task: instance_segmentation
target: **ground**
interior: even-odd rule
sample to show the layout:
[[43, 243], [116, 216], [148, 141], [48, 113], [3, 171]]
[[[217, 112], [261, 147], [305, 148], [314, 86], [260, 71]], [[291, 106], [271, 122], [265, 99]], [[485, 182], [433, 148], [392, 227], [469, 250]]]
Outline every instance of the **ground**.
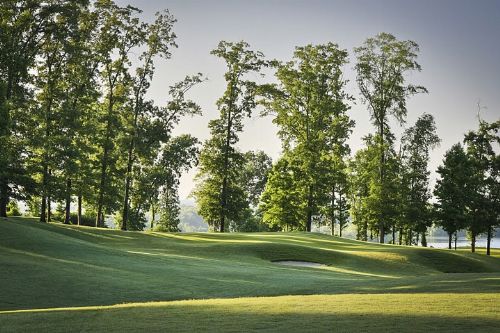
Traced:
[[[280, 233], [186, 234], [129, 232], [54, 224], [42, 224], [26, 218], [0, 219], [0, 332], [39, 331], [63, 332], [70, 331], [160, 331], [312, 331], [403, 332], [454, 331], [494, 332], [500, 330], [500, 252], [495, 249], [493, 257], [465, 252], [368, 243], [317, 234], [297, 233]], [[324, 268], [289, 267], [275, 264], [275, 260], [302, 260], [327, 264]]]

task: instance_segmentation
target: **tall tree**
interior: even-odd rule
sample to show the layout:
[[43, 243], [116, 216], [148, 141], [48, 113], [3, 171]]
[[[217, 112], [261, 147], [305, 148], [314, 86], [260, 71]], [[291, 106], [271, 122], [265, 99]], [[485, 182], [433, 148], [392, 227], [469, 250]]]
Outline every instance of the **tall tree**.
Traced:
[[[403, 186], [407, 189], [403, 198], [403, 209], [406, 222], [406, 227], [408, 234], [414, 231], [421, 236], [423, 246], [426, 246], [426, 229], [430, 226], [431, 222], [429, 207], [430, 192], [429, 187], [429, 178], [428, 163], [430, 156], [430, 151], [438, 145], [440, 140], [436, 133], [436, 128], [433, 116], [429, 114], [424, 114], [417, 119], [414, 126], [407, 129], [404, 133], [402, 139], [402, 147], [401, 156], [402, 162]], [[410, 242], [412, 237], [409, 235]]]
[[2, 151], [0, 155], [0, 216], [6, 217], [8, 201], [12, 198], [22, 198], [34, 190], [30, 175], [26, 168], [27, 147], [28, 143], [25, 139], [25, 134], [29, 132], [30, 124], [24, 121], [30, 118], [27, 112], [27, 104], [31, 96], [31, 85], [33, 78], [31, 71], [34, 67], [36, 57], [39, 53], [42, 42], [42, 38], [48, 19], [55, 10], [56, 3], [47, 1], [43, 2], [32, 0], [19, 1], [15, 0], [5, 0], [0, 7], [0, 147]]
[[468, 222], [468, 217], [469, 201], [468, 196], [472, 194], [470, 181], [473, 173], [471, 162], [460, 144], [454, 144], [446, 153], [442, 165], [438, 167], [437, 172], [440, 176], [437, 180], [435, 185], [434, 194], [437, 200], [435, 204], [437, 223], [448, 233], [449, 239], [449, 250], [452, 246], [452, 238], [453, 234], [467, 226]]
[[169, 12], [165, 11], [164, 13], [156, 13], [156, 21], [152, 24], [146, 25], [141, 28], [141, 38], [145, 39], [146, 43], [146, 48], [138, 59], [143, 63], [136, 70], [135, 76], [133, 79], [133, 96], [132, 105], [133, 114], [130, 120], [130, 124], [127, 135], [128, 147], [126, 172], [125, 181], [125, 191], [122, 218], [122, 230], [127, 230], [127, 226], [129, 206], [129, 193], [131, 184], [133, 181], [133, 167], [135, 156], [136, 143], [138, 132], [138, 126], [145, 109], [143, 106], [144, 102], [144, 97], [147, 92], [154, 73], [154, 59], [158, 56], [167, 59], [171, 56], [170, 49], [176, 46], [175, 41], [176, 37], [172, 30], [175, 20]]
[[[379, 181], [381, 188], [382, 202], [387, 199], [385, 188], [387, 152], [383, 147], [388, 147], [385, 143], [389, 117], [391, 115], [402, 124], [405, 120], [407, 112], [406, 101], [408, 97], [423, 92], [428, 92], [424, 87], [406, 83], [406, 76], [409, 72], [422, 70], [416, 60], [419, 47], [414, 41], [399, 41], [393, 35], [386, 33], [381, 33], [374, 37], [367, 39], [361, 47], [355, 48], [357, 59], [356, 69], [357, 73], [357, 82], [364, 101], [368, 106], [373, 124], [376, 126], [379, 139], [380, 154], [379, 159]], [[384, 242], [384, 238], [386, 231], [386, 216], [381, 212], [378, 222], [380, 244]]]
[[276, 74], [279, 84], [271, 87], [268, 98], [264, 103], [269, 113], [276, 115], [273, 121], [279, 128], [278, 132], [283, 144], [283, 149], [301, 174], [295, 185], [304, 193], [306, 214], [305, 229], [310, 232], [313, 218], [320, 215], [322, 208], [328, 200], [328, 194], [335, 185], [330, 182], [338, 170], [343, 158], [348, 150], [345, 143], [352, 127], [353, 123], [346, 114], [351, 97], [344, 90], [346, 83], [342, 74], [342, 68], [347, 62], [347, 51], [340, 49], [335, 43], [329, 43], [322, 45], [310, 45], [296, 48], [292, 61], [278, 65]]
[[[99, 183], [97, 188], [96, 217], [96, 226], [100, 227], [104, 226], [104, 215], [107, 207], [110, 211], [118, 193], [118, 190], [110, 180], [114, 176], [116, 177], [118, 154], [115, 148], [117, 142], [113, 142], [117, 135], [122, 132], [123, 122], [122, 114], [131, 106], [126, 104], [130, 89], [131, 79], [128, 72], [130, 51], [144, 43], [142, 36], [142, 25], [134, 15], [139, 11], [135, 8], [129, 7], [122, 8], [110, 1], [101, 1], [96, 3], [96, 9], [101, 20], [100, 38], [96, 46], [102, 59], [101, 79], [105, 90], [104, 98], [101, 108], [101, 118], [99, 122], [102, 124], [99, 134], [99, 158], [100, 162]], [[108, 207], [104, 206], [108, 202]]]
[[477, 131], [472, 131], [466, 134], [464, 139], [467, 149], [467, 153], [472, 163], [473, 177], [471, 177], [470, 184], [473, 185], [473, 190], [470, 194], [470, 218], [468, 226], [468, 230], [471, 237], [471, 244], [472, 252], [475, 252], [475, 244], [477, 236], [482, 233], [486, 233], [487, 237], [487, 254], [490, 255], [490, 245], [494, 227], [498, 225], [500, 221], [499, 214], [498, 189], [499, 185], [498, 156], [498, 150], [500, 147], [500, 121], [493, 122], [491, 124], [479, 119], [479, 127]]
[[257, 72], [267, 64], [262, 53], [250, 50], [248, 43], [241, 41], [236, 43], [221, 41], [216, 49], [210, 53], [226, 61], [227, 71], [224, 76], [227, 84], [225, 93], [217, 102], [220, 114], [218, 119], [210, 121], [209, 126], [211, 134], [211, 138], [205, 142], [200, 158], [199, 172], [197, 176], [198, 184], [194, 194], [198, 202], [199, 214], [211, 225], [220, 232], [224, 232], [228, 226], [227, 221], [240, 219], [243, 210], [247, 205], [244, 191], [240, 184], [239, 180], [244, 159], [242, 154], [234, 147], [238, 140], [238, 135], [243, 129], [243, 120], [245, 116], [249, 116], [256, 105], [256, 96], [257, 84], [245, 76], [250, 73]]
[[297, 169], [288, 158], [285, 153], [273, 166], [269, 174], [265, 189], [262, 194], [259, 206], [259, 210], [263, 212], [263, 222], [269, 225], [272, 230], [282, 230], [286, 231], [297, 230], [305, 230], [304, 222], [306, 218], [306, 212], [304, 204], [306, 202], [303, 197], [303, 192], [295, 185], [298, 181], [297, 176]]
[[162, 149], [161, 156], [158, 166], [158, 173], [160, 188], [160, 217], [155, 228], [157, 230], [171, 232], [176, 231], [180, 231], [178, 225], [180, 221], [179, 218], [180, 209], [178, 191], [179, 182], [182, 172], [187, 171], [196, 164], [199, 152], [198, 146], [199, 142], [197, 139], [189, 135], [181, 135], [170, 140], [166, 146]]

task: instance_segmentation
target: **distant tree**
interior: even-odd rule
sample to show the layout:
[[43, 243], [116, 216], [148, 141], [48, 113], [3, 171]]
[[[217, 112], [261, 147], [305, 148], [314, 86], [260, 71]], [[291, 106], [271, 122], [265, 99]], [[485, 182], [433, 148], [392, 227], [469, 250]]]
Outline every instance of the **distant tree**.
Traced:
[[489, 123], [479, 119], [479, 127], [477, 131], [472, 131], [466, 134], [464, 139], [467, 149], [467, 153], [472, 164], [473, 176], [470, 181], [474, 191], [469, 192], [470, 198], [470, 218], [468, 226], [468, 231], [471, 237], [472, 252], [475, 252], [475, 246], [476, 238], [479, 234], [486, 233], [487, 237], [487, 254], [490, 254], [490, 245], [494, 227], [500, 224], [500, 213], [498, 190], [500, 180], [498, 166], [498, 150], [500, 147], [500, 121]]
[[304, 194], [297, 185], [297, 168], [293, 166], [291, 162], [285, 154], [274, 165], [269, 175], [265, 189], [261, 197], [261, 201], [258, 209], [263, 212], [263, 222], [269, 225], [272, 230], [283, 230], [287, 231], [296, 230], [305, 230], [306, 227], [304, 223], [306, 216], [304, 206], [305, 201], [303, 195]]
[[[406, 84], [405, 75], [413, 71], [420, 71], [421, 67], [416, 61], [419, 46], [413, 41], [399, 41], [393, 35], [386, 33], [381, 33], [374, 37], [367, 39], [361, 47], [355, 48], [357, 59], [356, 69], [357, 73], [357, 82], [364, 101], [368, 106], [373, 123], [377, 127], [379, 150], [379, 177], [378, 181], [381, 188], [382, 202], [382, 207], [387, 206], [387, 200], [385, 187], [387, 152], [383, 147], [388, 148], [386, 144], [386, 135], [389, 131], [388, 122], [390, 115], [394, 116], [400, 123], [404, 122], [407, 113], [406, 100], [411, 95], [427, 91], [424, 87]], [[380, 243], [384, 243], [384, 238], [386, 231], [386, 224], [387, 220], [383, 213], [379, 211], [378, 224]]]
[[469, 196], [473, 194], [470, 187], [470, 181], [473, 174], [471, 162], [460, 144], [454, 144], [446, 153], [442, 165], [438, 167], [437, 172], [440, 176], [437, 180], [435, 185], [434, 194], [437, 200], [436, 206], [436, 214], [437, 224], [443, 228], [448, 233], [449, 241], [449, 250], [452, 246], [452, 236], [458, 231], [466, 227], [468, 223]]
[[354, 156], [349, 162], [348, 166], [350, 187], [350, 215], [353, 223], [357, 229], [357, 239], [367, 241], [368, 239], [368, 233], [371, 224], [370, 217], [367, 206], [367, 199], [370, 193], [370, 183], [372, 178], [376, 176], [376, 166], [374, 162], [377, 157], [377, 152], [373, 137], [370, 135], [364, 138], [365, 147], [357, 151]]
[[257, 84], [246, 78], [247, 74], [257, 72], [267, 64], [262, 53], [250, 50], [248, 44], [242, 41], [237, 43], [221, 41], [216, 49], [210, 53], [226, 61], [227, 71], [224, 76], [227, 84], [225, 93], [217, 102], [220, 114], [220, 118], [210, 121], [209, 126], [211, 134], [211, 138], [205, 142], [200, 157], [199, 171], [197, 177], [197, 186], [194, 193], [198, 206], [198, 212], [212, 227], [220, 232], [224, 232], [228, 226], [228, 221], [236, 221], [243, 218], [242, 214], [248, 205], [245, 192], [241, 185], [241, 171], [244, 164], [244, 155], [234, 147], [238, 140], [238, 135], [243, 129], [243, 120], [245, 116], [249, 116], [256, 105], [256, 98]]
[[268, 175], [272, 167], [272, 159], [264, 151], [247, 151], [243, 156], [245, 161], [241, 177], [243, 177], [241, 181], [247, 193], [247, 195], [250, 206], [256, 208], [258, 205], [260, 197], [265, 188], [268, 179]]
[[7, 216], [20, 216], [22, 215], [18, 205], [17, 201], [11, 200], [8, 205], [7, 208]]
[[195, 138], [189, 135], [181, 135], [170, 140], [166, 146], [162, 148], [161, 156], [157, 165], [157, 183], [160, 187], [159, 192], [161, 193], [159, 202], [160, 210], [160, 217], [156, 224], [155, 230], [171, 232], [180, 231], [179, 226], [180, 221], [179, 217], [180, 211], [180, 206], [178, 193], [179, 179], [182, 173], [194, 166], [197, 162], [199, 151], [199, 141]]
[[[406, 189], [402, 200], [403, 204], [402, 206], [404, 217], [406, 224], [405, 228], [410, 235], [413, 230], [419, 235], [421, 235], [422, 245], [426, 246], [426, 231], [432, 222], [429, 209], [429, 198], [430, 200], [428, 161], [430, 157], [430, 151], [439, 144], [440, 140], [436, 133], [436, 128], [433, 116], [429, 114], [424, 114], [417, 119], [414, 126], [407, 129], [403, 135], [401, 152], [402, 166], [401, 170], [403, 185]], [[408, 235], [410, 242], [412, 237]]]

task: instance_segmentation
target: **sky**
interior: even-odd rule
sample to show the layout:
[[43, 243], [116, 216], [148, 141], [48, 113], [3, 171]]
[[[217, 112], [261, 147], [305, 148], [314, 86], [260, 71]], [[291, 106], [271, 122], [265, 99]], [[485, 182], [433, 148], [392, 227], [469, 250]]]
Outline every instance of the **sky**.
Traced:
[[[342, 1], [302, 0], [205, 1], [199, 0], [117, 0], [120, 5], [130, 4], [143, 10], [142, 17], [146, 20], [152, 20], [156, 11], [168, 9], [177, 20], [174, 29], [179, 47], [174, 50], [171, 60], [157, 60], [155, 76], [148, 95], [160, 106], [168, 102], [168, 87], [188, 75], [202, 72], [209, 80], [191, 90], [190, 97], [202, 107], [203, 116], [183, 119], [175, 130], [175, 134], [190, 133], [203, 141], [209, 137], [208, 122], [219, 115], [214, 102], [224, 93], [225, 83], [223, 78], [225, 62], [209, 53], [221, 41], [247, 41], [253, 50], [262, 51], [268, 59], [290, 60], [296, 46], [333, 42], [349, 52], [351, 62], [344, 67], [344, 76], [349, 81], [346, 90], [356, 98], [349, 113], [356, 124], [349, 142], [353, 153], [362, 147], [362, 137], [376, 130], [371, 123], [367, 107], [361, 102], [355, 80], [353, 48], [361, 45], [366, 39], [382, 32], [391, 33], [401, 40], [413, 40], [421, 46], [418, 59], [423, 71], [408, 75], [409, 82], [425, 86], [430, 93], [411, 97], [407, 103], [408, 113], [406, 124], [391, 123], [392, 130], [398, 137], [405, 128], [411, 126], [421, 114], [430, 113], [435, 117], [438, 134], [442, 141], [439, 147], [432, 151], [429, 167], [432, 180], [436, 175], [434, 171], [441, 163], [445, 152], [455, 143], [462, 141], [464, 133], [477, 127], [478, 102], [482, 106], [480, 116], [487, 121], [500, 120], [500, 0], [421, 0], [417, 1], [367, 0]], [[256, 112], [246, 122], [238, 145], [241, 150], [263, 150], [275, 160], [280, 156], [281, 144], [271, 117], [260, 118]], [[185, 200], [193, 190], [195, 169], [182, 176], [179, 192], [181, 200]], [[261, 79], [257, 74], [250, 76], [260, 83], [276, 81], [271, 74]]]

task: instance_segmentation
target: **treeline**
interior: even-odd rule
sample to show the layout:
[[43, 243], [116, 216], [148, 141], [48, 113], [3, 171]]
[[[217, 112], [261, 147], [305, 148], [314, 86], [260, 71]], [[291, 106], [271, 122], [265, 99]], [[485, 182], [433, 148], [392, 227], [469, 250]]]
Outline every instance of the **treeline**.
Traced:
[[[392, 119], [404, 126], [407, 115], [407, 99], [414, 95], [427, 92], [426, 88], [408, 82], [409, 75], [422, 69], [417, 61], [419, 48], [415, 42], [398, 40], [391, 34], [381, 33], [354, 49], [356, 81], [362, 101], [375, 130], [364, 137], [364, 147], [353, 154], [347, 143], [355, 125], [348, 113], [355, 98], [347, 93], [343, 71], [349, 62], [349, 52], [334, 43], [297, 47], [289, 61], [270, 60], [244, 42], [221, 42], [211, 53], [226, 63], [226, 89], [216, 104], [221, 116], [209, 122], [210, 138], [202, 144], [192, 135], [172, 136], [172, 131], [182, 117], [201, 114], [200, 106], [186, 97], [190, 89], [204, 81], [202, 74], [192, 75], [172, 86], [162, 106], [146, 98], [158, 60], [169, 60], [175, 47], [174, 18], [168, 11], [157, 14], [154, 22], [145, 22], [139, 18], [140, 10], [130, 7], [120, 7], [108, 0], [82, 1], [6, 1], [1, 8], [0, 100], [1, 124], [0, 215], [6, 216], [9, 203], [14, 210], [14, 200], [23, 200], [29, 204], [30, 212], [44, 222], [52, 220], [55, 202], [60, 208], [55, 210], [65, 223], [82, 223], [103, 226], [106, 217], [114, 215], [114, 221], [124, 229], [143, 230], [148, 210], [152, 228], [165, 231], [178, 231], [179, 201], [177, 190], [181, 173], [198, 164], [194, 194], [200, 214], [215, 231], [264, 231], [312, 230], [313, 225], [329, 225], [332, 233], [341, 235], [350, 221], [356, 226], [358, 240], [376, 239], [383, 244], [387, 238], [394, 244], [426, 244], [427, 229], [433, 224], [442, 226], [451, 237], [462, 229], [470, 232], [473, 252], [476, 236], [488, 235], [488, 251], [495, 227], [500, 223], [499, 157], [498, 152], [500, 121], [489, 124], [479, 118], [479, 129], [466, 134], [463, 145], [454, 145], [446, 154], [435, 189], [430, 189], [428, 164], [430, 153], [440, 143], [433, 116], [426, 112], [397, 139], [389, 124]], [[241, 152], [237, 146], [245, 118], [257, 112], [274, 120], [282, 143], [282, 155], [275, 163], [262, 151]], [[260, 84], [254, 78], [273, 70], [276, 83]], [[77, 205], [76, 214], [70, 214], [73, 200]]]
[[[88, 224], [103, 227], [106, 216], [116, 214], [115, 221], [122, 229], [142, 230], [146, 222], [145, 213], [150, 209], [153, 216], [159, 215], [158, 227], [163, 230], [177, 230], [176, 216], [178, 208], [177, 191], [180, 173], [196, 164], [199, 147], [199, 141], [190, 135], [172, 136], [172, 130], [184, 116], [201, 114], [200, 106], [187, 98], [188, 91], [204, 80], [201, 74], [192, 75], [173, 85], [161, 106], [146, 98], [154, 74], [156, 61], [169, 59], [176, 45], [173, 27], [175, 20], [168, 11], [157, 13], [153, 22], [145, 22], [139, 19], [140, 10], [132, 7], [119, 7], [112, 1], [28, 1], [3, 1], [0, 10], [0, 108], [1, 112], [0, 205], [0, 215], [6, 216], [8, 204], [14, 200], [25, 200], [32, 215], [39, 216], [41, 222], [51, 221], [57, 215], [66, 223]], [[70, 215], [71, 203], [75, 199], [77, 204], [76, 214]]]

